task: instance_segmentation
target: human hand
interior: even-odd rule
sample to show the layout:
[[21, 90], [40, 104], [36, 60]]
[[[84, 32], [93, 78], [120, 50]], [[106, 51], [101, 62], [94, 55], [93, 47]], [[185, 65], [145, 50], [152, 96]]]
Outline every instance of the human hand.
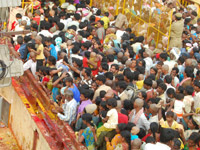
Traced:
[[105, 141], [108, 142], [109, 142], [109, 138], [107, 137], [105, 137]]

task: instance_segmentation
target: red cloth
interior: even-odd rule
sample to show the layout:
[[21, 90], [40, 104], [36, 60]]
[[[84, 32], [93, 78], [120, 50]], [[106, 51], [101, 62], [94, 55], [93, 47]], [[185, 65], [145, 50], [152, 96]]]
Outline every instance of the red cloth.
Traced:
[[151, 98], [153, 98], [154, 92], [153, 88], [151, 91], [146, 92], [147, 95], [146, 102]]
[[96, 70], [92, 70], [92, 74], [93, 76], [97, 75], [99, 70], [98, 69], [100, 67], [101, 63], [101, 61], [98, 61], [97, 64], [97, 68]]
[[49, 82], [50, 79], [48, 77], [44, 77], [42, 82]]
[[128, 116], [125, 115], [121, 113], [118, 113], [118, 123], [121, 124], [119, 123], [123, 123], [127, 124], [128, 122]]
[[17, 52], [20, 47], [20, 45], [18, 43], [15, 47], [15, 49]]
[[85, 56], [83, 59], [83, 66], [84, 68], [89, 67], [88, 64], [88, 60]]
[[152, 135], [150, 133], [148, 134], [142, 138], [142, 141], [145, 142], [147, 138], [148, 137]]
[[32, 19], [37, 22], [38, 26], [40, 23], [40, 16], [36, 16]]
[[17, 23], [18, 22], [14, 21], [11, 26], [11, 31], [14, 31], [17, 24]]

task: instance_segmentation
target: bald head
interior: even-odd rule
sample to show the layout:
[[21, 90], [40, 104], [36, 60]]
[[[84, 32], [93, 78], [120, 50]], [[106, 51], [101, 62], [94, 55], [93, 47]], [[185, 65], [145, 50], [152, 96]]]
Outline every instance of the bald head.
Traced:
[[35, 37], [35, 40], [39, 40], [41, 42], [42, 41], [42, 37], [38, 35]]
[[157, 108], [156, 104], [151, 104], [150, 107], [151, 110], [156, 113], [158, 112], [158, 108]]
[[136, 106], [140, 108], [142, 108], [144, 104], [144, 101], [142, 99], [138, 98], [137, 98], [134, 103], [135, 105], [133, 106]]
[[123, 56], [123, 53], [121, 52], [120, 51], [117, 55], [117, 56], [120, 60]]
[[141, 139], [137, 138], [139, 139], [136, 139], [132, 141], [131, 142], [131, 149], [140, 149], [140, 148], [142, 144], [142, 143]]
[[132, 61], [131, 60], [127, 60], [125, 64], [127, 68], [128, 67], [131, 67]]
[[164, 65], [163, 64], [162, 69], [168, 72], [169, 70], [169, 66], [168, 65]]
[[30, 57], [32, 57], [30, 58], [35, 57], [35, 53], [34, 52], [30, 52]]

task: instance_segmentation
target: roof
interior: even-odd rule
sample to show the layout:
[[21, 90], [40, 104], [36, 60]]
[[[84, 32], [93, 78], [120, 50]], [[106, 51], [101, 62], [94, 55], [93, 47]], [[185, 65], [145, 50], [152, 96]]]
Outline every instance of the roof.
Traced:
[[0, 0], [0, 8], [3, 7], [12, 7], [21, 6], [21, 0]]

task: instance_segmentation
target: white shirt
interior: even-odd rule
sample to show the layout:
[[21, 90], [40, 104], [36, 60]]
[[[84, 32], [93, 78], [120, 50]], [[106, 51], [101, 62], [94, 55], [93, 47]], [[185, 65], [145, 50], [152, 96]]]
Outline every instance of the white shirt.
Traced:
[[53, 35], [53, 36], [58, 35], [60, 34], [58, 33], [62, 32], [58, 30], [54, 32]]
[[71, 58], [76, 58], [82, 60], [83, 60], [83, 57], [78, 55], [79, 54], [70, 54]]
[[151, 123], [154, 122], [159, 123], [158, 116], [159, 115], [155, 115], [155, 116], [152, 117], [152, 115], [149, 119], [150, 124]]
[[200, 92], [196, 93], [195, 92], [194, 101], [194, 109], [195, 109], [200, 107]]
[[54, 36], [47, 30], [43, 30], [37, 34], [40, 35], [40, 34], [46, 37], [48, 37], [52, 38]]
[[[135, 125], [139, 128], [142, 128], [147, 131], [148, 131], [150, 127], [150, 123], [149, 122], [145, 116], [144, 113], [143, 113], [138, 120], [137, 124]], [[131, 122], [133, 122], [136, 115], [136, 111], [134, 109], [133, 117], [132, 115]]]
[[191, 108], [192, 104], [194, 101], [193, 97], [191, 96], [193, 95], [189, 95], [185, 96], [183, 101], [185, 106], [185, 109], [186, 113], [190, 113], [191, 112]]
[[177, 100], [175, 100], [174, 105], [174, 112], [177, 114], [183, 114], [183, 108], [185, 108], [185, 103], [184, 105], [183, 101]]
[[111, 129], [109, 128], [115, 129], [118, 123], [118, 113], [116, 109], [114, 108], [112, 109], [110, 109], [107, 114], [107, 115], [109, 118], [107, 122], [105, 124], [104, 122], [104, 127], [108, 128]]
[[153, 66], [153, 62], [151, 58], [150, 57], [146, 57], [145, 59], [144, 57], [144, 60], [146, 64], [146, 71], [149, 72], [151, 67]]
[[25, 71], [29, 69], [31, 69], [32, 74], [35, 76], [37, 75], [35, 74], [36, 72], [36, 64], [38, 63], [34, 62], [32, 61], [34, 60], [30, 59], [23, 65], [24, 72]]
[[77, 21], [72, 21], [68, 23], [68, 27], [69, 27], [73, 25], [74, 25], [78, 28], [76, 29], [79, 29], [79, 22]]
[[63, 111], [64, 115], [59, 113], [57, 114], [61, 121], [62, 120], [69, 122], [70, 125], [71, 123], [71, 122], [75, 120], [76, 116], [77, 105], [78, 105], [75, 99], [72, 99], [72, 100], [68, 102], [67, 100], [65, 103], [66, 104], [62, 104], [62, 108], [64, 112]]
[[155, 144], [149, 143], [145, 145], [144, 150], [171, 150], [171, 148], [165, 144], [158, 142]]

